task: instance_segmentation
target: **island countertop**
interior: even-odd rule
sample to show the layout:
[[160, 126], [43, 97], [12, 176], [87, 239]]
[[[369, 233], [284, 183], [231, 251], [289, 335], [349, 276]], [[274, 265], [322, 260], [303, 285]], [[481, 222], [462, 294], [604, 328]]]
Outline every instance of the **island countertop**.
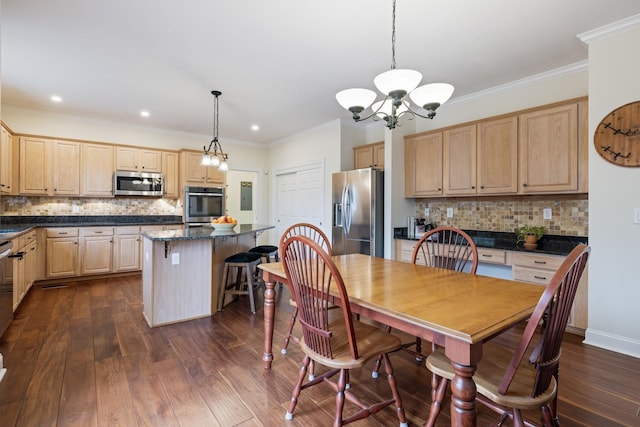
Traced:
[[176, 230], [152, 231], [143, 232], [142, 235], [148, 239], [155, 241], [197, 240], [201, 240], [240, 236], [241, 235], [260, 232], [275, 228], [275, 226], [258, 224], [237, 224], [232, 230], [216, 230], [215, 225], [211, 226], [194, 227]]

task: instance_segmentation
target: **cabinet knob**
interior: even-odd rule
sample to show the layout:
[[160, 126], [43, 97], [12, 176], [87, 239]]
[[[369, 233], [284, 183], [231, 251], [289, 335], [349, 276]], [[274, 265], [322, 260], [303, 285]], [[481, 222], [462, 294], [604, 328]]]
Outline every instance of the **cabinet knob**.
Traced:
[[482, 189], [486, 188], [482, 185], [479, 187]]
[[523, 183], [523, 187], [527, 187], [527, 184], [525, 183]]
[[475, 186], [471, 186], [471, 189], [475, 189]]

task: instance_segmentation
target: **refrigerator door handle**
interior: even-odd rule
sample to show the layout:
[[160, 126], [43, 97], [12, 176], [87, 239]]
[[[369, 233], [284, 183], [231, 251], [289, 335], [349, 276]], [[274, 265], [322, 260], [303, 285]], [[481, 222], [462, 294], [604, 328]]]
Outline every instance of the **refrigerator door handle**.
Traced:
[[349, 236], [351, 225], [352, 219], [351, 204], [351, 193], [348, 187], [345, 187], [343, 194], [344, 194], [343, 199], [344, 223], [345, 234]]

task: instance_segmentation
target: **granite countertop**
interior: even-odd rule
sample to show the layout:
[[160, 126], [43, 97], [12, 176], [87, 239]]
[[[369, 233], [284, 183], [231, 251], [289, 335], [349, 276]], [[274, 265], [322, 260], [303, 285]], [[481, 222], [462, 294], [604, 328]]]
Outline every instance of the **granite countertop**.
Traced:
[[198, 240], [223, 238], [264, 231], [276, 227], [271, 225], [251, 224], [238, 224], [232, 230], [215, 230], [213, 226], [206, 226], [176, 230], [155, 231], [143, 232], [142, 236], [154, 241]]
[[70, 227], [103, 226], [138, 225], [167, 225], [182, 224], [182, 220], [181, 216], [169, 215], [114, 215], [88, 216], [75, 215], [71, 216], [0, 216], [0, 234], [6, 235], [5, 238], [13, 238], [35, 227]]
[[[476, 230], [462, 230], [471, 236], [477, 247], [484, 248], [490, 248], [506, 250], [555, 255], [566, 255], [570, 253], [572, 249], [580, 243], [588, 244], [588, 238], [580, 236], [571, 236], [549, 235], [545, 234], [538, 242], [538, 247], [534, 250], [525, 249], [521, 243], [516, 244], [516, 238], [515, 233], [499, 232]], [[394, 238], [408, 240], [419, 240], [419, 237], [407, 237], [406, 227], [394, 228]]]

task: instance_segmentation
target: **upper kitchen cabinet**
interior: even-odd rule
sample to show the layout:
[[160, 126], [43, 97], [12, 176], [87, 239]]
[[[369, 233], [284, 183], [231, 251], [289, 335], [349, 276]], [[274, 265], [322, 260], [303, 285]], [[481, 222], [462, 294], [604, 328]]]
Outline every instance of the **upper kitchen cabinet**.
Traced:
[[82, 176], [82, 195], [92, 197], [109, 197], [113, 196], [114, 149], [113, 146], [104, 144], [82, 144], [81, 166]]
[[3, 193], [11, 194], [13, 185], [13, 138], [10, 132], [3, 126], [1, 126], [0, 153], [0, 192]]
[[201, 162], [203, 153], [199, 151], [185, 151], [180, 152], [181, 164], [180, 171], [182, 178], [181, 180], [184, 184], [184, 186], [192, 185], [203, 186], [211, 186], [220, 187], [226, 185], [226, 173], [220, 170], [216, 167], [201, 165]]
[[517, 115], [503, 118], [481, 122], [477, 124], [477, 194], [515, 194], [518, 189], [518, 173], [517, 169], [518, 149], [518, 120]]
[[432, 132], [430, 133], [405, 136], [405, 197], [420, 197], [441, 196], [443, 193], [443, 132]]
[[476, 124], [444, 130], [443, 136], [444, 144], [443, 157], [444, 177], [443, 175], [444, 194], [449, 195], [476, 194], [476, 159], [477, 153]]
[[168, 152], [162, 152], [162, 172], [164, 179], [163, 187], [164, 197], [171, 198], [179, 198], [180, 194], [179, 175], [179, 157], [178, 153]]
[[116, 170], [134, 171], [141, 172], [162, 172], [162, 152], [149, 149], [119, 146], [116, 149]]
[[35, 195], [79, 195], [80, 187], [80, 144], [76, 142], [25, 137], [21, 137], [19, 142], [20, 156], [20, 169], [19, 176], [20, 194]]
[[363, 145], [354, 147], [354, 168], [357, 169], [373, 167], [373, 168], [384, 169], [384, 142], [378, 142], [378, 143]]
[[519, 167], [520, 193], [526, 194], [537, 193], [563, 193], [579, 191], [579, 157], [580, 149], [578, 103], [571, 103], [524, 113], [519, 116]]

